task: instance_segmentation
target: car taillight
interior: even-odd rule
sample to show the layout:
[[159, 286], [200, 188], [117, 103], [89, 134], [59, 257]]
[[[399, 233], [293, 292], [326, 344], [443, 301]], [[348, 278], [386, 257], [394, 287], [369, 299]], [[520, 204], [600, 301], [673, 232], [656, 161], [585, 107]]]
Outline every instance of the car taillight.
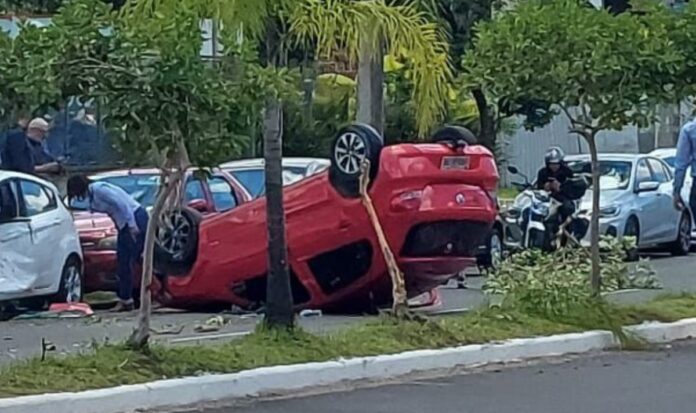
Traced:
[[406, 192], [393, 199], [391, 203], [391, 209], [394, 211], [405, 211], [418, 209], [420, 207], [423, 193], [422, 189], [416, 191], [412, 191]]

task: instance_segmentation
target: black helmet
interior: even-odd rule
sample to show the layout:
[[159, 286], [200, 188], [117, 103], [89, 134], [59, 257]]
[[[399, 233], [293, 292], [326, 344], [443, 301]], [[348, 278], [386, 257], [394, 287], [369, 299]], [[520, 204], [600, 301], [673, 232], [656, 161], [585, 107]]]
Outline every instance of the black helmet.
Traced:
[[563, 163], [565, 155], [563, 150], [559, 147], [554, 146], [548, 149], [545, 154], [545, 161], [546, 165], [551, 164], [559, 164]]

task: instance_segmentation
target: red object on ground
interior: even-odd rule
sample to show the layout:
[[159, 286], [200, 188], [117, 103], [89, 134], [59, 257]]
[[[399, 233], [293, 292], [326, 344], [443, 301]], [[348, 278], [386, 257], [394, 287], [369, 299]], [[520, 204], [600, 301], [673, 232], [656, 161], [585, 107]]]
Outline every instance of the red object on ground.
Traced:
[[48, 312], [54, 313], [65, 314], [63, 313], [79, 314], [86, 317], [95, 314], [88, 303], [54, 303], [50, 305]]

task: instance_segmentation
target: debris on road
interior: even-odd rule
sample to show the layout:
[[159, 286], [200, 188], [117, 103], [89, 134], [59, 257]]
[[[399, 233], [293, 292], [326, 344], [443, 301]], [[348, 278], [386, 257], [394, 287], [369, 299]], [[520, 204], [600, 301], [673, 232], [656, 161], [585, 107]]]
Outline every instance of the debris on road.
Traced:
[[305, 309], [300, 312], [300, 317], [305, 318], [315, 317], [319, 317], [323, 316], [323, 312], [320, 310]]
[[163, 329], [158, 329], [152, 328], [149, 330], [153, 333], [157, 335], [178, 335], [182, 333], [184, 329], [183, 325], [178, 326], [174, 325], [167, 325], [162, 328]]
[[194, 329], [194, 331], [200, 333], [215, 332], [220, 330], [226, 323], [223, 317], [218, 315], [209, 319], [203, 324], [197, 325]]

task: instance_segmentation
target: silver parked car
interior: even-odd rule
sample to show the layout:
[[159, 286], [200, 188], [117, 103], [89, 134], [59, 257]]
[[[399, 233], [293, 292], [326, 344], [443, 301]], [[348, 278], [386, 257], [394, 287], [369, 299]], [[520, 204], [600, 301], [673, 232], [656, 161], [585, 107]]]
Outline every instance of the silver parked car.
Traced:
[[[600, 233], [619, 237], [632, 236], [637, 238], [639, 248], [664, 247], [675, 255], [686, 255], [689, 251], [691, 240], [692, 217], [688, 211], [677, 211], [673, 206], [672, 190], [673, 180], [673, 172], [666, 162], [654, 156], [639, 154], [599, 154], [600, 180]], [[590, 155], [574, 155], [566, 158], [569, 167], [576, 173], [591, 173]], [[589, 189], [580, 204], [580, 215], [590, 216], [592, 195]], [[582, 243], [589, 243], [590, 236], [589, 231]]]

